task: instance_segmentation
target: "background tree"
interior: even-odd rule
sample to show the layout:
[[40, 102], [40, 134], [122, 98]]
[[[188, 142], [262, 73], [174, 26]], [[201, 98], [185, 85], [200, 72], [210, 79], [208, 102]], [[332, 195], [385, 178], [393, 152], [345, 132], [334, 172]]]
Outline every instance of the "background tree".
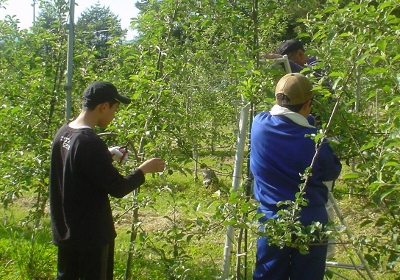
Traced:
[[35, 20], [42, 28], [49, 29], [53, 29], [54, 27], [54, 32], [56, 32], [60, 21], [64, 23], [66, 22], [66, 17], [69, 11], [68, 1], [64, 0], [43, 0], [38, 2], [39, 6], [39, 13]]
[[[359, 3], [350, 3], [337, 11], [334, 3], [329, 3], [325, 9], [304, 21], [307, 26], [319, 57], [323, 58], [332, 73], [330, 74], [341, 107], [337, 113], [341, 130], [340, 137], [344, 139], [340, 146], [348, 150], [341, 155], [352, 159], [347, 161], [355, 173], [347, 175], [350, 190], [369, 195], [369, 199], [365, 206], [380, 210], [376, 214], [379, 218], [373, 220], [369, 217], [364, 217], [363, 225], [372, 225], [378, 230], [373, 238], [361, 236], [357, 242], [367, 245], [368, 251], [366, 257], [371, 265], [375, 267], [385, 266], [391, 270], [400, 259], [399, 240], [396, 234], [400, 228], [399, 220], [400, 210], [396, 202], [400, 194], [398, 173], [399, 151], [399, 140], [398, 136], [399, 126], [398, 117], [397, 102], [400, 86], [397, 75], [399, 63], [399, 47], [400, 39], [398, 32], [400, 17], [396, 12], [400, 7], [398, 1], [359, 1]], [[317, 19], [324, 19], [323, 23]]]
[[96, 52], [96, 58], [106, 58], [108, 55], [108, 50], [111, 44], [115, 42], [120, 44], [127, 32], [121, 28], [120, 20], [117, 15], [112, 13], [109, 7], [101, 6], [99, 2], [82, 12], [76, 23], [77, 40], [82, 40], [88, 48], [90, 50]]
[[[66, 55], [65, 16], [65, 2], [57, 1], [58, 9], [53, 9], [54, 2], [44, 1], [40, 3], [44, 14], [51, 14], [53, 21], [51, 28], [45, 24], [38, 24], [30, 30], [19, 30], [14, 21], [10, 18], [0, 22], [1, 28], [0, 38], [2, 50], [1, 67], [2, 74], [0, 80], [5, 97], [0, 112], [0, 126], [8, 133], [2, 134], [1, 139], [3, 155], [0, 160], [1, 167], [0, 176], [0, 199], [4, 208], [8, 208], [16, 199], [28, 193], [35, 197], [32, 201], [31, 208], [21, 222], [33, 229], [29, 238], [29, 245], [24, 248], [21, 258], [21, 272], [26, 279], [36, 278], [39, 266], [46, 272], [48, 266], [43, 264], [40, 257], [43, 253], [43, 247], [38, 246], [37, 242], [50, 232], [43, 221], [47, 204], [48, 189], [50, 145], [54, 127], [58, 126], [64, 112], [63, 103], [58, 101], [63, 98], [63, 85]], [[7, 220], [6, 225], [12, 220]]]

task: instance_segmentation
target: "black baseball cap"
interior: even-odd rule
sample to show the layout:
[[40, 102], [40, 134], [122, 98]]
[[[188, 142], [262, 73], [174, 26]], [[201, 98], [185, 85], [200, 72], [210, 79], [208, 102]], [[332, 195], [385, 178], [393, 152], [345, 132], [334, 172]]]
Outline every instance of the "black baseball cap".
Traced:
[[111, 82], [95, 81], [85, 89], [83, 93], [83, 97], [86, 101], [86, 104], [97, 105], [106, 102], [115, 100], [121, 103], [128, 104], [132, 101], [129, 97], [122, 96], [119, 94], [117, 89]]
[[303, 44], [298, 40], [292, 39], [291, 40], [287, 40], [282, 43], [279, 47], [277, 51], [277, 53], [283, 55], [287, 55], [300, 49], [304, 51], [305, 51], [304, 48]]

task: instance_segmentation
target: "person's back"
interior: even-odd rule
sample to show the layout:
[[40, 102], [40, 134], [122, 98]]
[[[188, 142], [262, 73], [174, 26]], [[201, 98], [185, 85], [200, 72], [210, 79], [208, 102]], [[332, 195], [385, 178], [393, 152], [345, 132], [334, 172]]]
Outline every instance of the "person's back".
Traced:
[[[309, 225], [313, 222], [319, 222], [324, 225], [328, 219], [325, 207], [328, 190], [322, 182], [337, 179], [341, 169], [341, 164], [326, 141], [317, 145], [312, 136], [316, 134], [316, 128], [308, 123], [307, 117], [310, 113], [313, 96], [311, 83], [303, 74], [293, 73], [284, 76], [278, 83], [275, 90], [276, 104], [270, 111], [258, 114], [254, 119], [251, 134], [250, 168], [254, 178], [254, 196], [261, 203], [257, 211], [265, 215], [259, 219], [261, 223], [269, 219], [276, 218], [279, 210], [278, 202], [288, 200], [294, 201], [296, 193], [300, 192], [300, 186], [304, 181], [301, 174], [305, 173], [307, 168], [311, 166], [311, 173], [304, 188], [307, 206], [303, 206], [299, 215], [299, 221], [304, 225]], [[260, 238], [257, 242], [257, 259], [253, 279], [261, 279], [298, 280], [309, 279], [318, 280], [324, 277], [326, 250], [326, 244], [318, 244], [318, 246], [310, 246], [309, 253], [303, 256], [298, 250], [288, 247], [280, 248], [274, 245], [268, 245], [268, 238]]]
[[123, 176], [119, 174], [117, 170], [113, 165], [107, 146], [91, 128], [72, 128], [66, 123], [54, 137], [51, 170], [50, 198], [53, 236], [53, 243], [58, 246], [65, 246], [78, 249], [90, 248], [107, 244], [116, 237], [108, 194], [121, 197], [140, 185], [144, 182], [144, 176], [136, 173], [135, 180], [130, 183], [132, 187], [122, 189], [128, 184]]
[[[282, 115], [273, 115], [269, 112], [265, 112], [256, 116], [252, 124], [251, 139], [252, 146], [250, 155], [252, 173], [256, 179], [254, 187], [254, 192], [255, 198], [265, 206], [274, 206], [280, 201], [295, 199], [295, 195], [299, 190], [299, 186], [302, 182], [301, 176], [309, 166], [315, 154], [315, 143], [311, 136], [316, 134], [316, 128], [298, 125], [288, 118]], [[316, 176], [311, 177], [308, 184], [313, 186], [306, 193], [305, 197], [309, 199], [309, 205], [319, 205], [324, 204], [327, 196], [327, 190], [319, 177], [323, 175], [320, 170], [319, 162], [311, 172]]]
[[73, 121], [63, 125], [58, 131], [53, 139], [52, 146], [49, 193], [52, 234], [52, 242], [58, 247], [57, 270], [57, 279], [75, 280], [80, 279], [113, 279], [114, 240], [116, 236], [110, 204], [108, 196], [121, 198], [140, 186], [145, 182], [145, 174], [163, 171], [166, 162], [159, 158], [154, 158], [146, 161], [126, 176], [121, 175], [117, 168], [113, 166], [113, 157], [122, 156], [121, 150], [110, 150], [94, 131], [96, 126], [106, 128], [114, 117], [115, 112], [121, 103], [129, 104], [132, 100], [119, 94], [115, 86], [107, 82], [94, 82], [84, 90], [82, 111], [79, 116]]

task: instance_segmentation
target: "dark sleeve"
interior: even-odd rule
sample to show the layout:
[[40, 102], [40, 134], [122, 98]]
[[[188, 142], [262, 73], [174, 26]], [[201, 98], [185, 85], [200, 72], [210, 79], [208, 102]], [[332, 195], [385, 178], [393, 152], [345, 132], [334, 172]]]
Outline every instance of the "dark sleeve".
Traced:
[[290, 60], [289, 59], [290, 68], [291, 66], [291, 71], [294, 73], [300, 73], [304, 68], [305, 67], [301, 66], [298, 64]]
[[112, 162], [112, 158], [107, 146], [96, 134], [89, 137], [82, 137], [79, 143], [76, 147], [75, 156], [78, 164], [79, 172], [94, 189], [98, 188], [103, 190], [113, 197], [121, 198], [133, 191], [145, 182], [145, 178], [143, 173], [141, 170], [137, 170], [126, 176], [121, 175], [117, 169], [114, 166]]
[[[314, 76], [318, 79], [323, 79], [322, 85], [325, 87], [333, 94], [334, 92], [331, 85], [331, 81], [330, 81], [324, 68], [317, 68], [319, 69], [314, 69]], [[316, 57], [314, 56], [308, 60], [307, 64], [313, 67], [317, 65], [318, 61]]]
[[318, 61], [316, 57], [314, 56], [313, 56], [308, 59], [307, 64], [311, 66], [316, 66]]
[[318, 162], [321, 168], [322, 176], [322, 181], [330, 181], [335, 180], [339, 177], [342, 167], [342, 166], [339, 159], [338, 158], [334, 153], [332, 148], [328, 142], [324, 141], [320, 148], [319, 152], [318, 153]]
[[[292, 73], [299, 73], [305, 68], [296, 63], [291, 60], [289, 60], [289, 63], [291, 70]], [[280, 63], [280, 65], [285, 72], [286, 70], [284, 63]]]
[[[299, 73], [305, 68], [307, 67], [303, 66], [302, 66], [298, 64], [291, 60], [289, 60], [290, 68], [291, 66], [291, 71], [294, 73]], [[315, 66], [317, 64], [317, 60], [316, 57], [311, 57], [307, 62], [308, 65], [311, 66]], [[303, 74], [307, 74], [311, 72], [310, 71], [308, 71]], [[284, 66], [282, 62], [282, 66], [284, 69]]]

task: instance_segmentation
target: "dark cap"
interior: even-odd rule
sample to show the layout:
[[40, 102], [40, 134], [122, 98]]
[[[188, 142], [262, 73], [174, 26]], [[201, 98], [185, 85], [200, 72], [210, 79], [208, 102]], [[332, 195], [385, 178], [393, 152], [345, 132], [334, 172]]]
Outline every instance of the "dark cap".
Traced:
[[131, 100], [130, 98], [123, 96], [119, 94], [116, 88], [112, 83], [108, 82], [96, 81], [90, 85], [84, 90], [83, 95], [84, 99], [86, 99], [86, 104], [96, 105], [101, 104], [105, 102], [117, 100], [116, 101], [126, 104], [130, 104]]
[[285, 94], [289, 99], [291, 103], [287, 105], [298, 105], [303, 104], [308, 101], [312, 99], [314, 95], [312, 91], [312, 83], [303, 74], [297, 73], [291, 73], [287, 74], [281, 78], [276, 86], [275, 95], [280, 94]]
[[300, 49], [304, 51], [305, 51], [304, 48], [303, 44], [298, 40], [290, 39], [292, 40], [287, 40], [282, 43], [279, 47], [277, 51], [277, 53], [281, 54], [282, 55], [287, 55]]

